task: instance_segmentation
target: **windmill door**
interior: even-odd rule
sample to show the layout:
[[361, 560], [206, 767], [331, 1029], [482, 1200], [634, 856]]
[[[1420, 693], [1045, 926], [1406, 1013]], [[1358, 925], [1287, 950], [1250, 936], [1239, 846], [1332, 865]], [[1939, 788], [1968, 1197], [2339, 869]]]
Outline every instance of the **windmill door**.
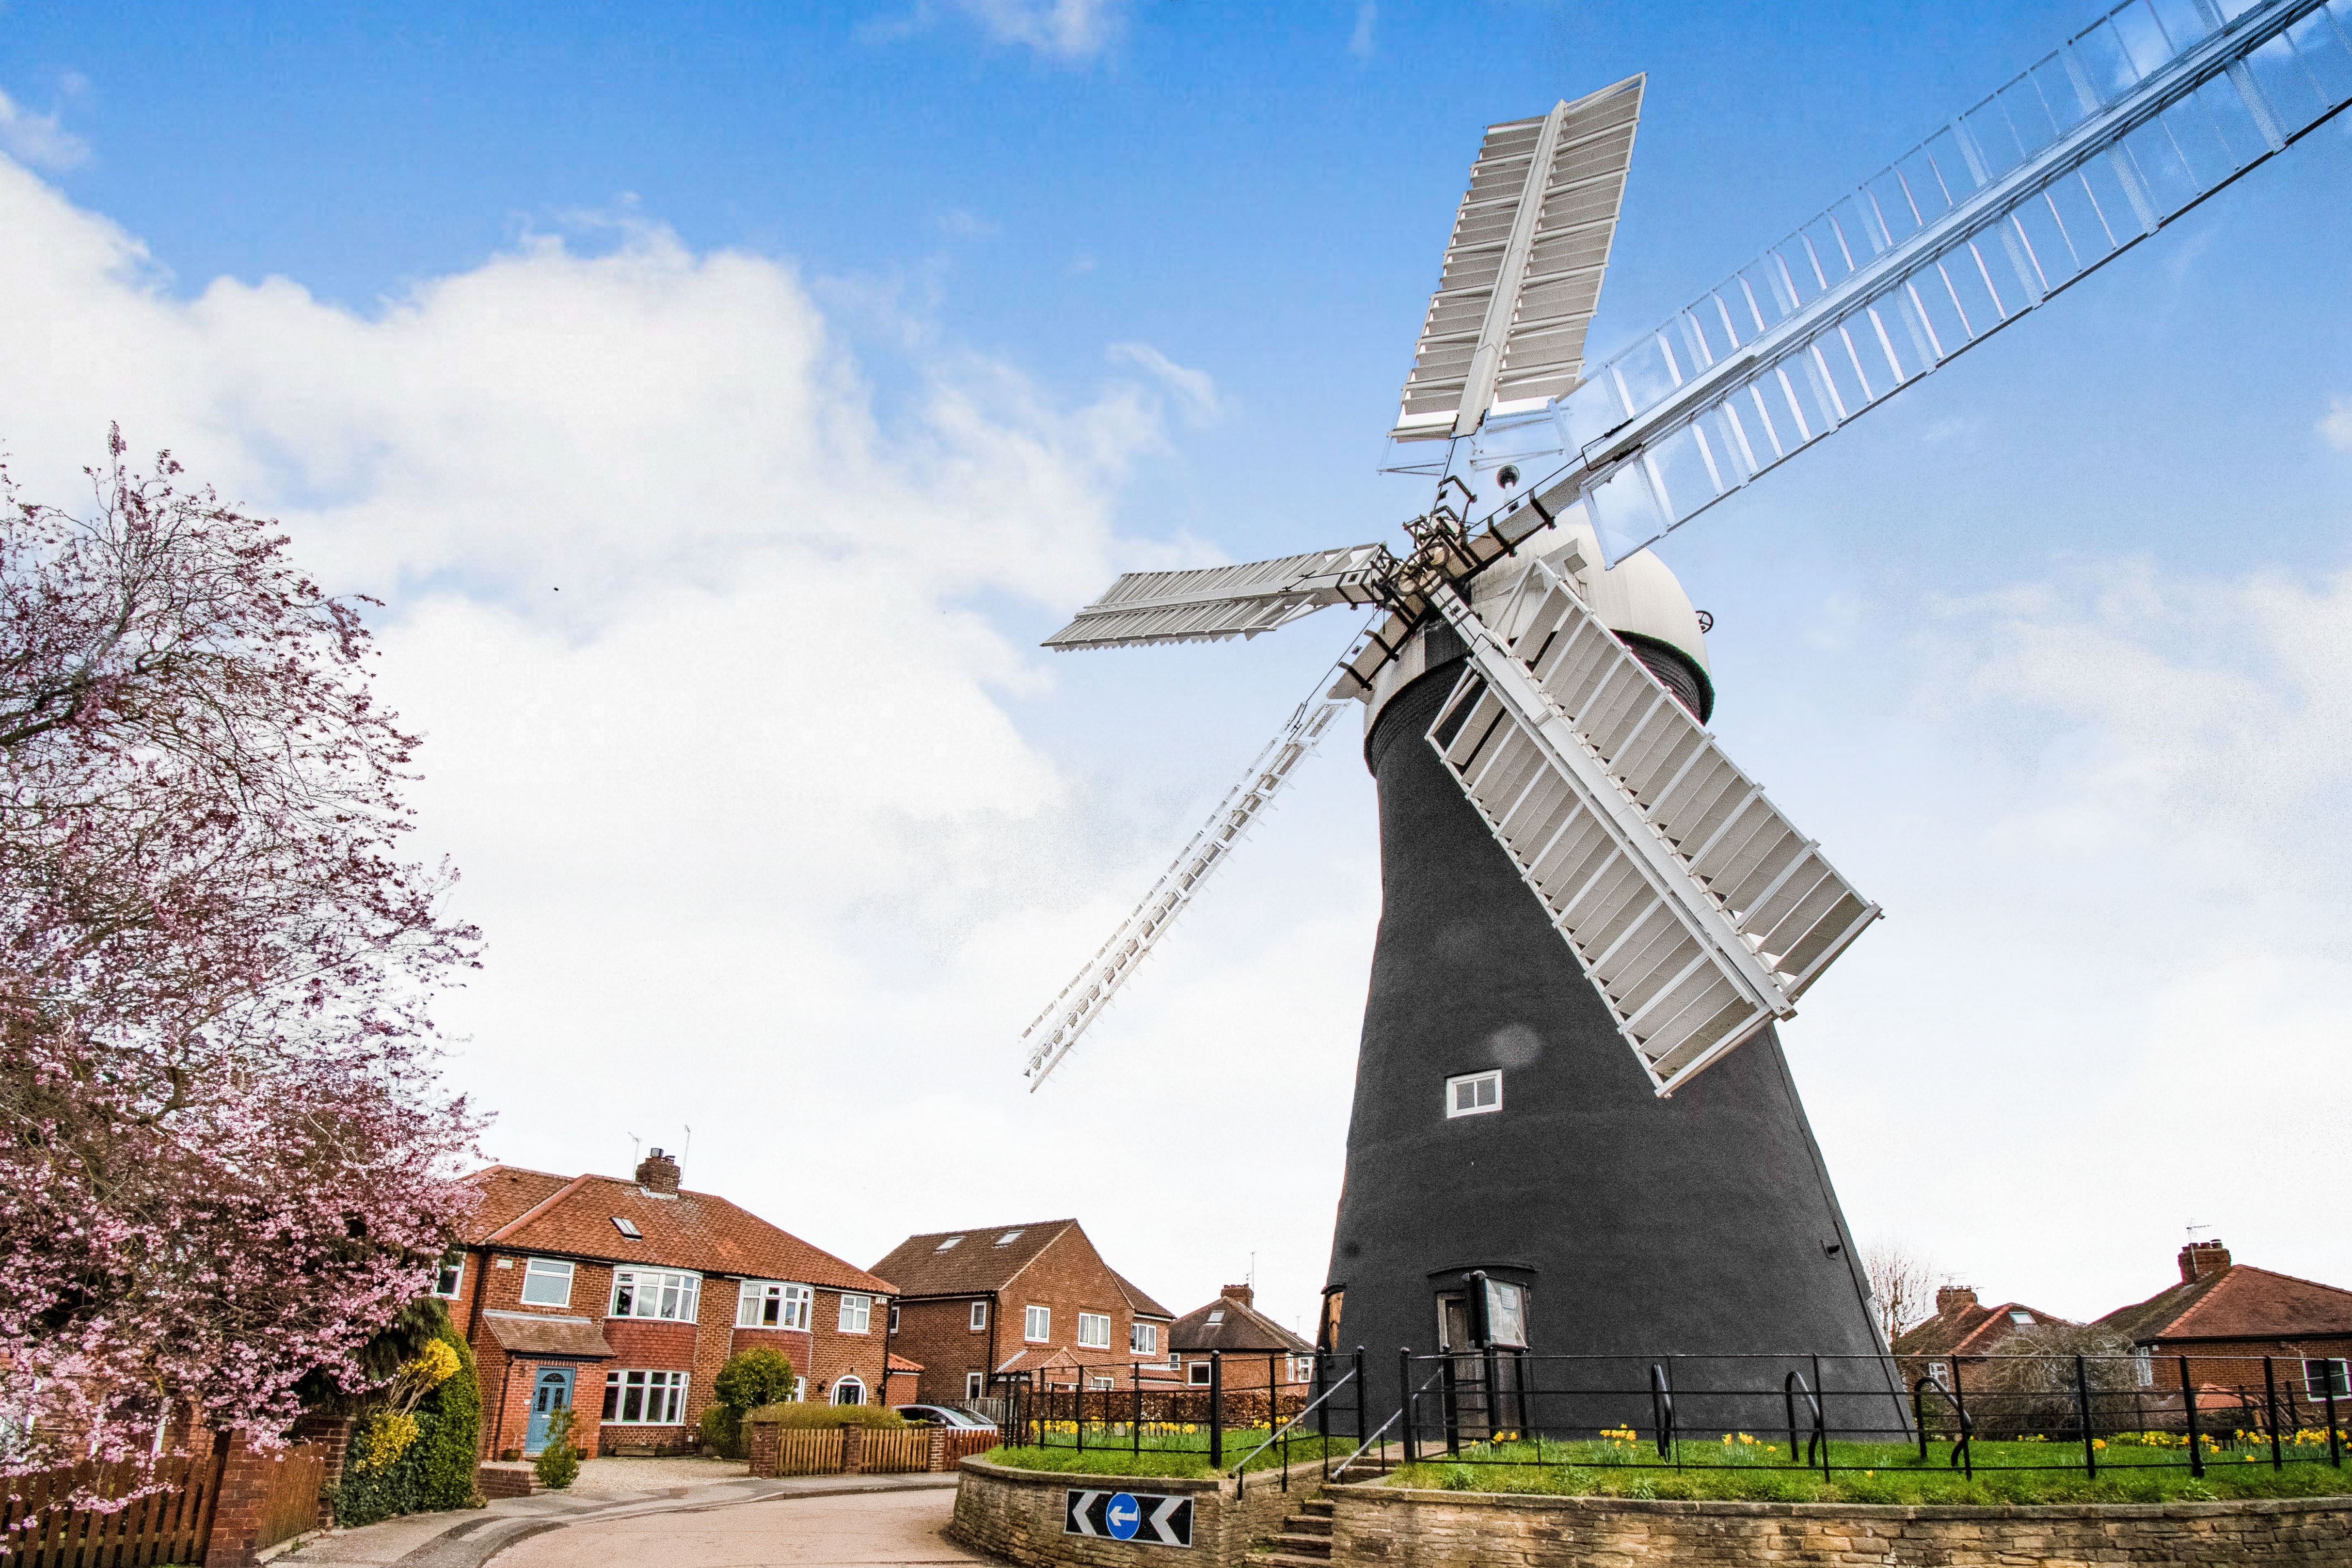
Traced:
[[1464, 1295], [1448, 1294], [1439, 1297], [1441, 1349], [1450, 1357], [1444, 1385], [1445, 1392], [1444, 1407], [1449, 1449], [1460, 1442], [1485, 1442], [1490, 1434], [1486, 1358], [1474, 1348], [1468, 1300]]
[[574, 1372], [570, 1368], [544, 1369], [538, 1375], [524, 1445], [525, 1456], [536, 1456], [546, 1448], [555, 1415], [571, 1407], [573, 1389]]

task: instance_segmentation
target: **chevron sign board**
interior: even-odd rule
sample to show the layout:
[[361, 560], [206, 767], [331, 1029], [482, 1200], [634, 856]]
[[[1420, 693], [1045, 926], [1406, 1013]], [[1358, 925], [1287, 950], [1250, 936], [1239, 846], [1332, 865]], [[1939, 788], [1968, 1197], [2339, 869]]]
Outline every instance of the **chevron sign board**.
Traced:
[[1073, 1489], [1066, 1490], [1065, 1534], [1181, 1547], [1192, 1545], [1192, 1500], [1189, 1496]]

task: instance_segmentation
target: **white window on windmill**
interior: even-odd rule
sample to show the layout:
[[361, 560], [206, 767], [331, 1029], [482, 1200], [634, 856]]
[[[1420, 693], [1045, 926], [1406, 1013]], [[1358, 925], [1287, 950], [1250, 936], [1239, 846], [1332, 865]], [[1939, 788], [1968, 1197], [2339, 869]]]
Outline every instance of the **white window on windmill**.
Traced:
[[1501, 1071], [1496, 1070], [1449, 1078], [1445, 1084], [1445, 1113], [1448, 1118], [1498, 1112], [1502, 1109]]

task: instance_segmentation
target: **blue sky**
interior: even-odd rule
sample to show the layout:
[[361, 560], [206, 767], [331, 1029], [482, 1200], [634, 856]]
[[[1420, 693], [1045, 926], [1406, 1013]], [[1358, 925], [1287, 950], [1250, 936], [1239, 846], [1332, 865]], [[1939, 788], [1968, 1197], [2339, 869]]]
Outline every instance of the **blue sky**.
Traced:
[[[1077, 1212], [1123, 1270], [1187, 1307], [1249, 1263], [1286, 1316], [1308, 1312], [1324, 1265], [1377, 888], [1370, 788], [1342, 736], [1047, 1093], [1021, 1094], [1015, 1036], [1350, 634], [1321, 618], [1251, 645], [1050, 659], [1034, 645], [1111, 573], [1386, 538], [1423, 492], [1372, 470], [1478, 130], [1644, 69], [1650, 83], [1594, 354], [1649, 327], [2079, 28], [2089, 8], [1504, 4], [1244, 5], [973, 0], [790, 7], [128, 6], [14, 3], [0, 10], [0, 435], [28, 487], [60, 495], [112, 417], [288, 525], [333, 581], [383, 596], [387, 686], [430, 739], [422, 850], [456, 856], [492, 964], [448, 1009], [455, 1077], [500, 1112], [494, 1153], [555, 1170], [625, 1166], [628, 1136], [698, 1139], [689, 1176], [864, 1263], [908, 1231]], [[1663, 552], [1712, 612], [1722, 739], [1891, 915], [1808, 999], [1789, 1046], [1857, 1230], [1900, 1238], [1987, 1291], [2081, 1317], [2157, 1290], [2189, 1222], [2212, 1224], [2247, 1261], [2352, 1282], [2352, 1247], [2295, 1179], [2348, 1134], [2344, 880], [2352, 439], [2352, 132], [2330, 125], [2056, 302], [1670, 540]], [[950, 1199], [920, 1162], [946, 1145], [969, 1170]], [[2110, 1221], [2080, 1235], [2086, 1188]]]

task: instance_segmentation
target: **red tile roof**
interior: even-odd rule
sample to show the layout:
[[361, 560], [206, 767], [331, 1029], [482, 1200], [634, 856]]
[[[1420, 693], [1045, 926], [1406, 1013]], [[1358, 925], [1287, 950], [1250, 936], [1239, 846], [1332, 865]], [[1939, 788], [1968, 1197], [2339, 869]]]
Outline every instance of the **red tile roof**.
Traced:
[[887, 1370], [893, 1373], [908, 1373], [919, 1374], [924, 1370], [923, 1365], [894, 1352], [889, 1352], [887, 1363]]
[[[985, 1293], [1002, 1289], [1065, 1231], [1078, 1228], [1074, 1218], [1048, 1221], [982, 1227], [911, 1236], [874, 1266], [875, 1271], [897, 1282], [903, 1296], [911, 1297]], [[942, 1248], [952, 1238], [955, 1244]]]
[[[716, 1275], [786, 1281], [833, 1289], [894, 1294], [890, 1282], [824, 1251], [715, 1195], [683, 1190], [673, 1196], [654, 1196], [629, 1180], [593, 1175], [570, 1178], [494, 1166], [466, 1179], [484, 1193], [484, 1200], [467, 1222], [466, 1244], [624, 1263], [667, 1266]], [[640, 1234], [631, 1238], [614, 1221], [628, 1220]]]
[[2352, 1333], [2352, 1291], [2247, 1265], [2234, 1264], [2216, 1273], [2171, 1286], [2143, 1301], [2120, 1309], [2099, 1321], [2099, 1325], [2122, 1332], [2142, 1343], [2170, 1340], [2254, 1341]]
[[[1181, 1352], [1201, 1353], [1215, 1350], [1227, 1353], [1272, 1352], [1311, 1355], [1313, 1345], [1250, 1305], [1228, 1296], [1204, 1305], [1177, 1320], [1170, 1332], [1170, 1348]], [[1213, 1312], [1221, 1315], [1213, 1325], [1208, 1320]]]
[[[1969, 1301], [1955, 1303], [1943, 1312], [1898, 1334], [1892, 1348], [1896, 1354], [1907, 1356], [1975, 1355], [1994, 1354], [2001, 1339], [2025, 1326], [2069, 1325], [2069, 1321], [2012, 1301], [1989, 1308]], [[2032, 1325], [2018, 1322], [2013, 1314], [2023, 1312], [2032, 1319]]]
[[552, 1355], [587, 1359], [611, 1359], [615, 1354], [595, 1323], [587, 1320], [490, 1311], [483, 1313], [484, 1324], [501, 1348], [515, 1355]]
[[1112, 1279], [1126, 1298], [1131, 1313], [1137, 1316], [1171, 1321], [1177, 1315], [1145, 1293], [1130, 1281], [1115, 1270], [1110, 1270]]

